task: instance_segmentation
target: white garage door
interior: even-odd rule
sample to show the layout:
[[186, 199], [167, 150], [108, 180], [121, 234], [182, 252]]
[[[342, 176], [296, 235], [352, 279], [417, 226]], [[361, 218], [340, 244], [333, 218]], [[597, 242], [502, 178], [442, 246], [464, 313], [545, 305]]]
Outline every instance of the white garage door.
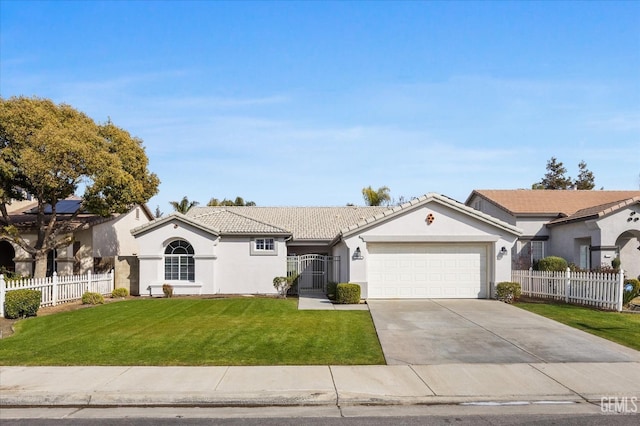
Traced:
[[368, 298], [485, 298], [487, 277], [487, 245], [458, 244], [370, 243], [368, 245], [369, 255], [367, 260], [368, 266]]

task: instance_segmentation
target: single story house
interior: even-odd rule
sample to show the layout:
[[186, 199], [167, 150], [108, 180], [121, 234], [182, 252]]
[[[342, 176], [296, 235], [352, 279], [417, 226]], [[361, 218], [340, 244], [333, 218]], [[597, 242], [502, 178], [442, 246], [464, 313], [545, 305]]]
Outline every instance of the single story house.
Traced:
[[360, 284], [363, 298], [488, 298], [493, 296], [496, 282], [510, 280], [511, 267], [508, 252], [522, 232], [515, 226], [442, 195], [431, 193], [399, 206], [377, 207], [193, 207], [186, 215], [174, 213], [138, 227], [131, 231], [139, 246], [140, 289], [150, 295], [161, 295], [163, 283], [173, 285], [175, 294], [274, 294], [273, 278], [299, 272], [299, 292], [325, 290], [327, 282], [351, 282]]
[[627, 277], [638, 277], [640, 273], [640, 191], [568, 190], [474, 190], [466, 201], [466, 205], [497, 218], [524, 231], [510, 250], [513, 267], [519, 269], [529, 268], [535, 261], [547, 256], [559, 256], [583, 269], [592, 269], [611, 266], [614, 259], [619, 258]]
[[[138, 245], [130, 230], [153, 219], [153, 215], [146, 205], [135, 205], [125, 214], [116, 214], [106, 217], [82, 212], [68, 224], [69, 231], [61, 237], [71, 234], [74, 242], [67, 247], [50, 251], [48, 256], [47, 275], [51, 275], [54, 271], [61, 275], [85, 274], [89, 271], [100, 273], [115, 269], [115, 287], [124, 287], [133, 293], [137, 293], [137, 259]], [[23, 200], [7, 204], [7, 212], [12, 223], [19, 228], [22, 235], [28, 242], [36, 239], [36, 226], [37, 200]], [[23, 276], [32, 276], [35, 266], [33, 258], [16, 244], [5, 240], [0, 240], [0, 267]], [[58, 223], [68, 220], [81, 207], [81, 199], [74, 196], [57, 202], [56, 209]], [[0, 226], [4, 226], [4, 220], [0, 215]], [[50, 207], [46, 207], [44, 212], [51, 211]], [[49, 216], [45, 216], [45, 220], [49, 221]]]

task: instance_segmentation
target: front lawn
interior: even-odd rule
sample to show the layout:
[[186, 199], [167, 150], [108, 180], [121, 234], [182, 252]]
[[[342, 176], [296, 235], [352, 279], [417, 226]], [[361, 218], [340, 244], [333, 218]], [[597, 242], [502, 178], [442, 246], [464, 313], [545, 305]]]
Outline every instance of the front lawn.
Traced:
[[15, 336], [0, 340], [0, 365], [151, 365], [155, 366], [176, 365], [323, 365], [384, 364], [384, 358], [369, 311], [298, 311], [296, 299], [244, 298], [218, 299], [173, 299], [142, 299], [117, 302], [82, 310], [26, 319], [17, 323]]
[[640, 314], [623, 313], [603, 311], [567, 304], [554, 304], [517, 302], [515, 306], [546, 317], [570, 326], [587, 332], [640, 351]]

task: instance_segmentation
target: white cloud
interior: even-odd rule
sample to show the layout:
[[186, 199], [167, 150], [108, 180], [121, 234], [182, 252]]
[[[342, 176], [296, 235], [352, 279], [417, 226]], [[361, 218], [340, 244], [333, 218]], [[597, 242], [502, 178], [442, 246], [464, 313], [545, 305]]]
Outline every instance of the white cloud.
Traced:
[[[571, 173], [583, 158], [596, 175], [596, 183], [610, 189], [623, 187], [630, 169], [638, 169], [637, 155], [639, 120], [637, 112], [626, 111], [617, 105], [615, 89], [591, 83], [462, 76], [435, 83], [358, 88], [342, 92], [279, 91], [226, 96], [209, 87], [200, 94], [172, 88], [197, 74], [183, 69], [164, 72], [141, 73], [75, 82], [54, 76], [23, 75], [23, 83], [32, 87], [53, 86], [39, 95], [67, 102], [102, 122], [110, 115], [114, 122], [144, 140], [152, 169], [162, 178], [161, 193], [150, 202], [166, 210], [167, 202], [186, 195], [203, 203], [214, 196], [219, 198], [241, 196], [264, 204], [328, 204], [361, 203], [360, 189], [365, 186], [390, 186], [394, 197], [412, 197], [435, 191], [463, 201], [473, 188], [526, 188], [543, 176], [547, 159], [554, 155], [566, 164]], [[615, 131], [629, 133], [624, 137], [610, 138]]]
[[586, 123], [589, 127], [603, 131], [621, 132], [634, 131], [640, 131], [640, 113], [636, 112], [629, 112], [616, 115], [611, 115], [607, 117], [593, 120]]

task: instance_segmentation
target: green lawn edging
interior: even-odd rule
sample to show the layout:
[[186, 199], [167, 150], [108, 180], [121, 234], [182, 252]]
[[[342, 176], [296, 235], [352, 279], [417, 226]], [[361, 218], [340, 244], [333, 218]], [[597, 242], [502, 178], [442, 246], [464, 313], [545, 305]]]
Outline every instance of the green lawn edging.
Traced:
[[603, 311], [575, 305], [556, 303], [542, 303], [516, 302], [515, 306], [570, 326], [640, 351], [640, 315], [631, 313]]
[[257, 298], [201, 299], [136, 299], [47, 316], [27, 319], [16, 323], [16, 335], [0, 340], [0, 365], [150, 365], [154, 366], [175, 365], [353, 365], [384, 364], [384, 358], [369, 311], [298, 311], [296, 299]]

